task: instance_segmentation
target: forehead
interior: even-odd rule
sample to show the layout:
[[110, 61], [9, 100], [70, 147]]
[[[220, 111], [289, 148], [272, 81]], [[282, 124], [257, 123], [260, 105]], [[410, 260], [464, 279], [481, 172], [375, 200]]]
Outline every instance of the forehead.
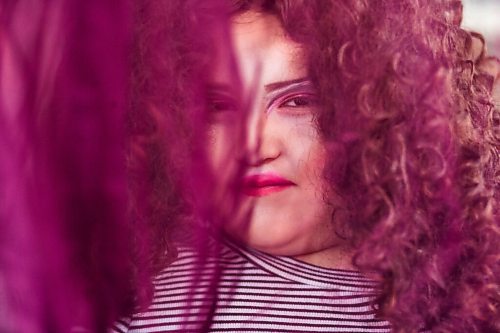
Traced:
[[[250, 11], [234, 16], [230, 21], [230, 40], [233, 46], [232, 50], [241, 83], [244, 90], [254, 87], [260, 87], [275, 82], [301, 78], [307, 76], [307, 70], [304, 59], [302, 46], [290, 39], [275, 16], [258, 12]], [[218, 49], [213, 76], [216, 81], [227, 82], [230, 78], [227, 59], [228, 59], [227, 50]]]
[[234, 41], [241, 46], [264, 48], [272, 47], [274, 44], [288, 38], [279, 21], [275, 16], [264, 13], [252, 11], [248, 11], [233, 17], [231, 21], [231, 30]]

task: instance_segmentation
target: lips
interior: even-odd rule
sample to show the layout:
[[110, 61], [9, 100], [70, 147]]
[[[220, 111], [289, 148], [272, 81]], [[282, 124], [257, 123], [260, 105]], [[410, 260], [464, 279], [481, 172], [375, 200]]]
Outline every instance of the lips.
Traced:
[[278, 175], [272, 174], [259, 174], [247, 176], [243, 178], [242, 191], [245, 195], [258, 197], [268, 195], [273, 193], [280, 192], [296, 184]]

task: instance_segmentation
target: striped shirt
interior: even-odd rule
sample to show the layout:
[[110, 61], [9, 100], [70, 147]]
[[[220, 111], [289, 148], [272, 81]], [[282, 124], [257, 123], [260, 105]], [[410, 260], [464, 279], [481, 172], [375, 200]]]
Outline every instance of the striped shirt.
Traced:
[[135, 314], [130, 318], [118, 321], [113, 328], [113, 332], [128, 333], [163, 332], [379, 332], [390, 332], [390, 325], [386, 321], [375, 318], [375, 312], [371, 304], [376, 294], [376, 283], [355, 271], [322, 268], [299, 261], [293, 258], [269, 255], [255, 250], [242, 248], [232, 243], [225, 242], [215, 251], [202, 257], [194, 250], [187, 248], [180, 249], [178, 259], [170, 265], [154, 280], [155, 294], [152, 304], [146, 312]]

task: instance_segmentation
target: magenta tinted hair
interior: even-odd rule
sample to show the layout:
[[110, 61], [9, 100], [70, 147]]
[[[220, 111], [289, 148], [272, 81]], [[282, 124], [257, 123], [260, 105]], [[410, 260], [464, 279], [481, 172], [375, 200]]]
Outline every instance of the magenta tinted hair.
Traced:
[[[326, 1], [322, 2], [290, 1], [233, 1], [231, 12], [236, 13], [252, 9], [276, 15], [292, 39], [303, 44], [308, 54], [310, 74], [320, 95], [323, 108], [317, 116], [317, 124], [331, 153], [330, 165], [324, 172], [326, 178], [347, 200], [350, 213], [349, 225], [340, 227], [338, 231], [359, 247], [355, 260], [361, 270], [375, 271], [382, 278], [384, 290], [377, 302], [380, 314], [389, 319], [397, 331], [403, 331], [423, 325], [438, 331], [472, 330], [478, 327], [496, 325], [483, 318], [495, 318], [495, 306], [489, 302], [497, 296], [490, 288], [497, 274], [483, 269], [495, 267], [492, 256], [482, 256], [478, 253], [496, 253], [498, 205], [494, 197], [499, 188], [491, 170], [498, 170], [497, 115], [488, 92], [480, 78], [484, 74], [476, 67], [467, 67], [481, 59], [471, 59], [470, 50], [473, 36], [460, 28], [461, 2], [425, 3], [407, 0], [372, 4], [356, 1]], [[188, 73], [197, 66], [187, 67], [186, 59], [173, 53], [171, 68], [182, 68]], [[175, 45], [188, 48], [195, 44], [177, 34], [169, 39]], [[182, 95], [184, 91], [177, 86], [168, 90]], [[482, 291], [471, 296], [478, 287]], [[214, 206], [227, 204], [216, 201]], [[475, 311], [479, 306], [481, 315]], [[485, 135], [490, 139], [480, 140]]]

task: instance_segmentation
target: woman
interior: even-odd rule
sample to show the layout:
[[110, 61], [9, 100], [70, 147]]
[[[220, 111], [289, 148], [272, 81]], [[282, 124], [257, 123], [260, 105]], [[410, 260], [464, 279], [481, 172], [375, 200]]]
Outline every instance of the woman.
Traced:
[[[150, 182], [137, 181], [134, 188], [136, 213], [153, 226], [150, 234], [140, 235], [137, 258], [150, 257], [138, 270], [138, 282], [158, 270], [152, 302], [139, 292], [140, 312], [115, 324], [118, 332], [182, 331], [383, 332], [494, 332], [499, 330], [498, 207], [499, 114], [490, 100], [491, 79], [479, 70], [471, 53], [473, 37], [459, 27], [461, 8], [460, 1], [434, 1], [390, 0], [382, 2], [353, 1], [249, 1], [232, 1], [228, 29], [224, 23], [225, 3], [205, 2], [202, 8], [191, 2], [146, 5], [140, 12], [144, 19], [139, 32], [135, 87], [137, 100], [131, 120], [133, 135], [131, 165], [133, 173], [145, 166]], [[162, 140], [181, 142], [163, 151]], [[167, 18], [165, 29], [154, 29]], [[191, 133], [205, 133], [198, 141]], [[146, 192], [151, 201], [140, 202]], [[197, 38], [205, 28], [204, 41]], [[203, 164], [202, 172], [192, 166]]]

